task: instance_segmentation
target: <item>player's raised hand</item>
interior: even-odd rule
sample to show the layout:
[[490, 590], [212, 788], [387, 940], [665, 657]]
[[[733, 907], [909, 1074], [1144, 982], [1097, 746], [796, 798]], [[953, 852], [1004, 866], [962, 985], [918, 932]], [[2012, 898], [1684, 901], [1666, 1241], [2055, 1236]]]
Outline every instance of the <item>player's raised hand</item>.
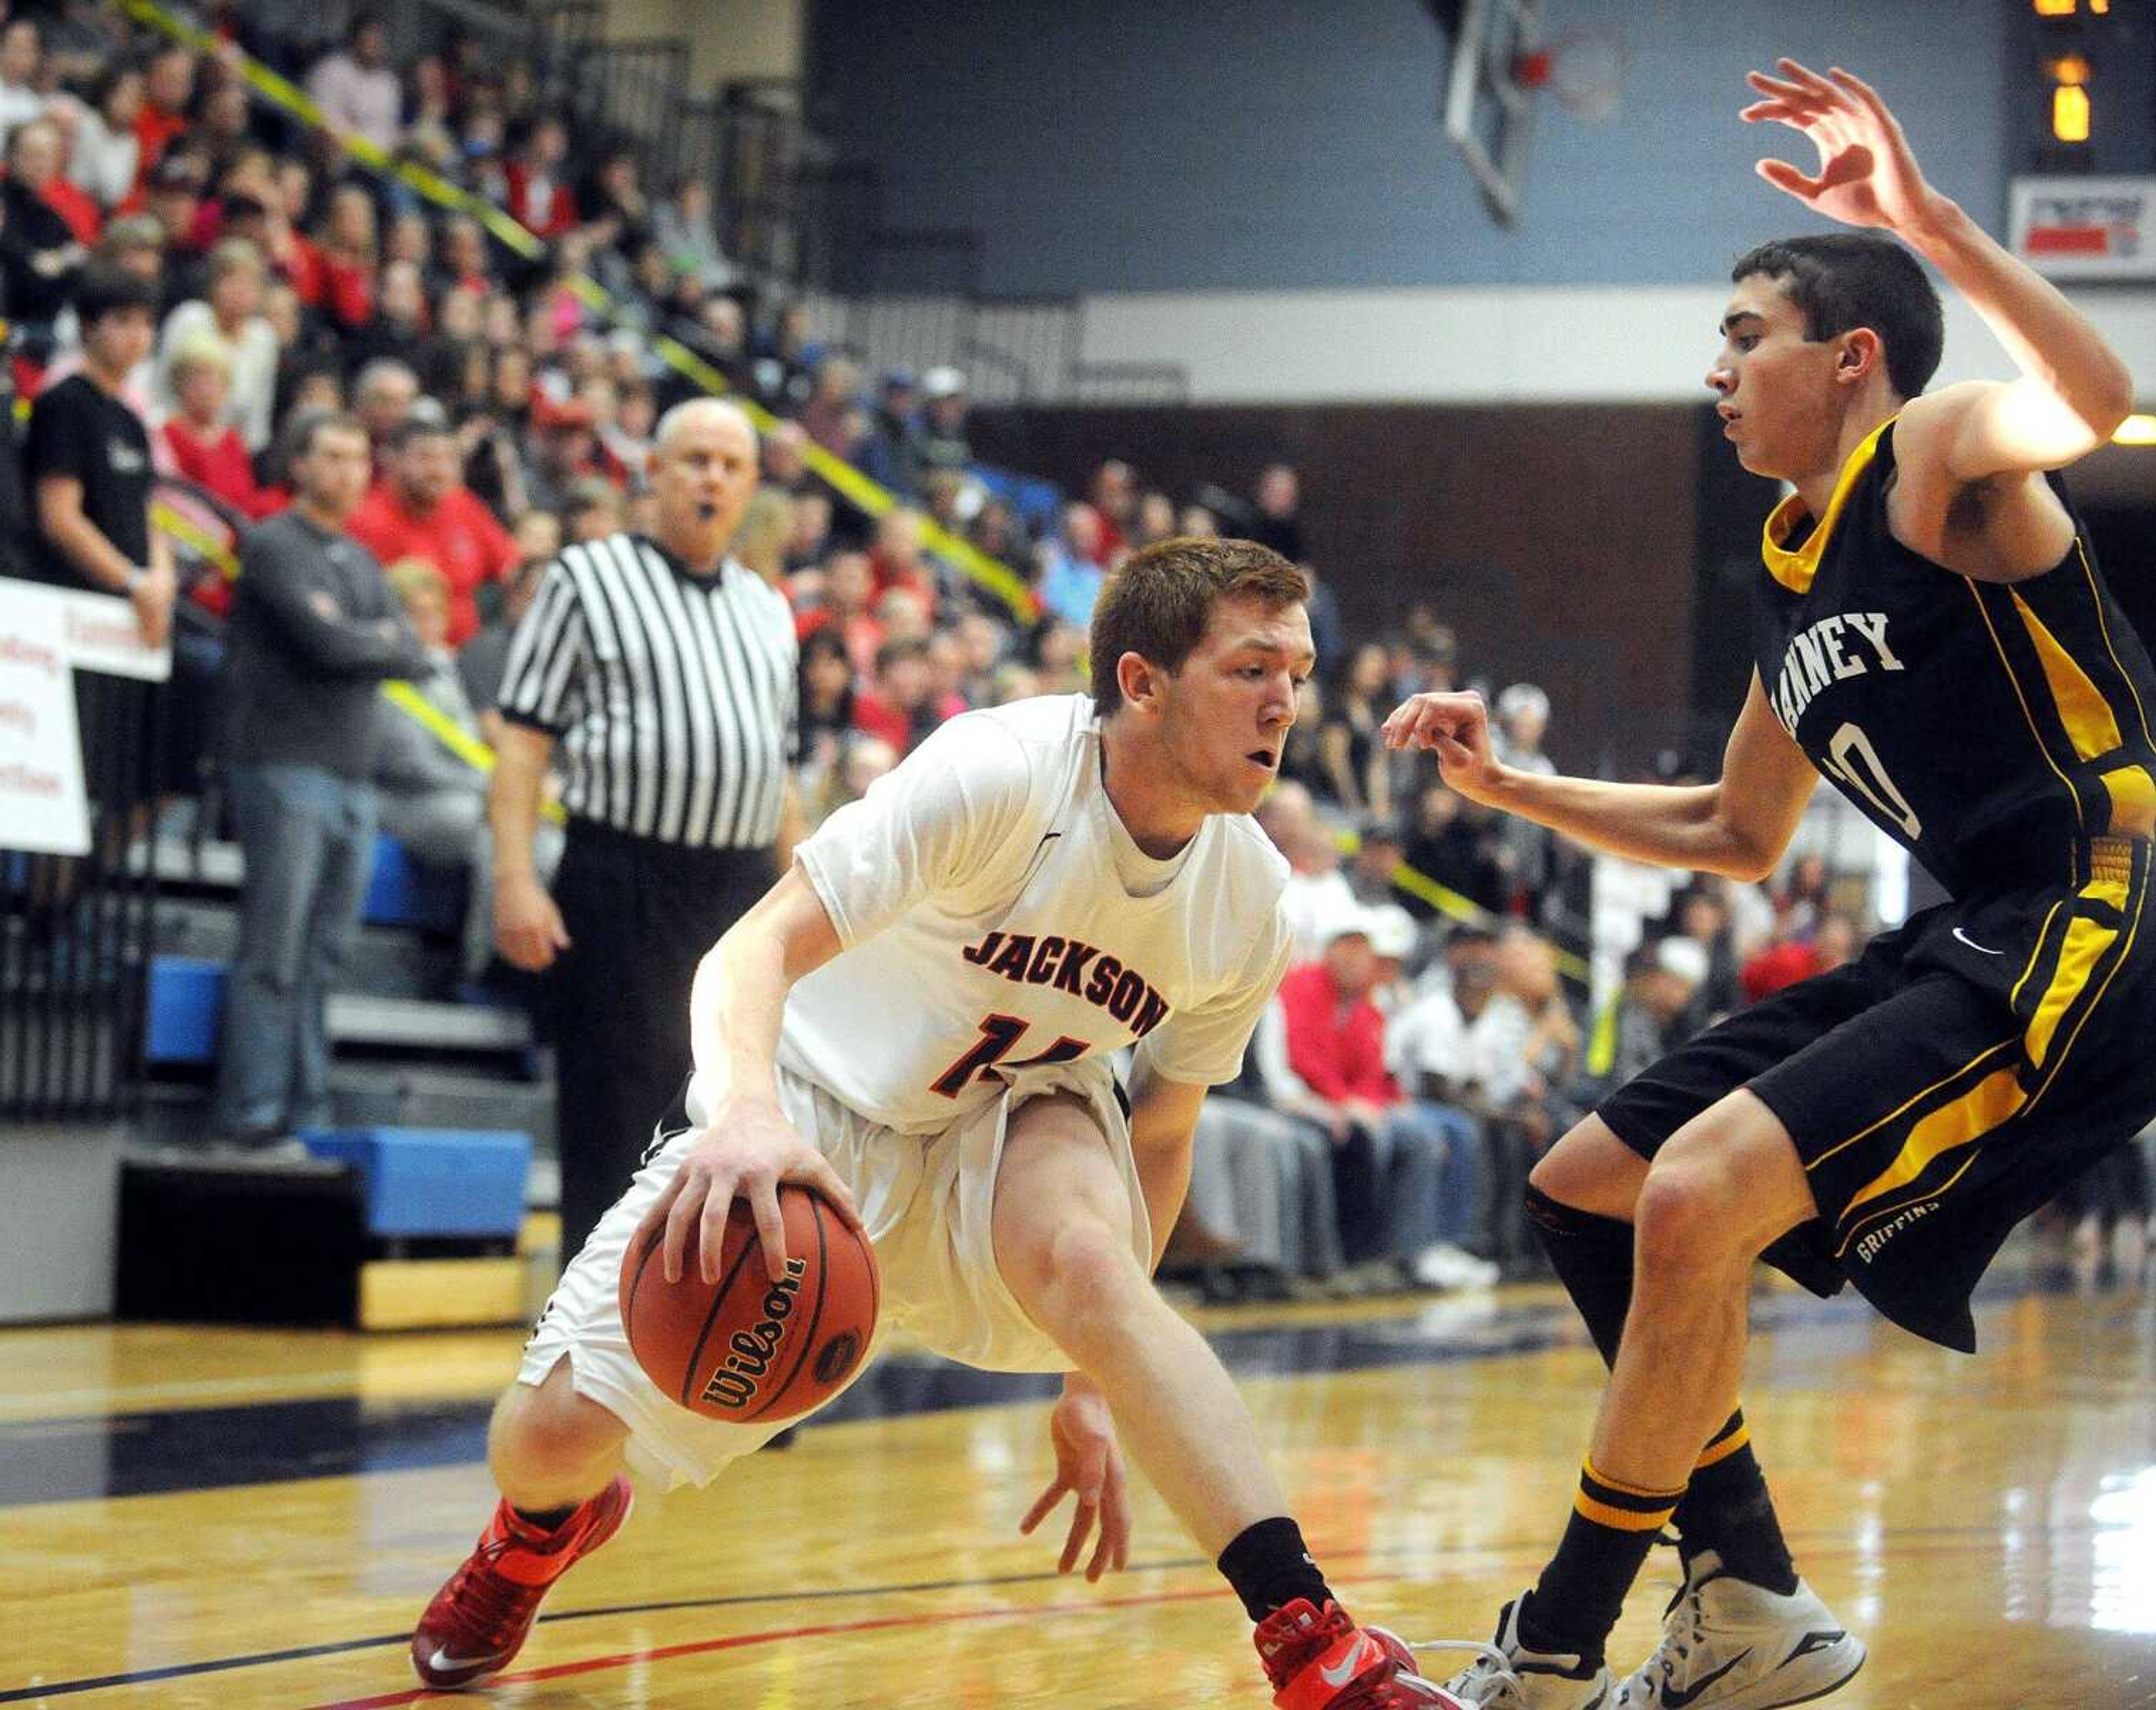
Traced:
[[1860, 79], [1836, 67], [1823, 76], [1786, 57], [1776, 62], [1779, 75], [1752, 71], [1746, 80], [1763, 99], [1744, 108], [1739, 115], [1747, 123], [1780, 122], [1806, 135], [1819, 151], [1819, 172], [1809, 176], [1788, 162], [1769, 158], [1758, 161], [1756, 169], [1763, 178], [1829, 218], [1852, 225], [1908, 233], [1928, 223], [1935, 215], [1938, 197], [1923, 177], [1901, 126], [1876, 92]]
[[1050, 1421], [1057, 1464], [1055, 1477], [1021, 1522], [1020, 1534], [1029, 1536], [1069, 1493], [1075, 1496], [1076, 1506], [1059, 1564], [1059, 1573], [1071, 1574], [1097, 1523], [1098, 1538], [1085, 1575], [1090, 1583], [1127, 1567], [1133, 1518], [1128, 1485], [1106, 1397], [1091, 1379], [1072, 1373]]
[[668, 1283], [680, 1281], [690, 1230], [698, 1230], [701, 1276], [707, 1284], [717, 1283], [726, 1222], [736, 1197], [747, 1201], [756, 1222], [768, 1274], [774, 1283], [784, 1280], [788, 1255], [777, 1190], [781, 1182], [793, 1182], [815, 1189], [856, 1230], [862, 1227], [850, 1191], [828, 1161], [797, 1131], [774, 1102], [730, 1098], [722, 1103], [708, 1127], [684, 1157], [675, 1178], [648, 1210], [631, 1240], [635, 1251], [664, 1228], [663, 1266]]
[[1381, 730], [1388, 747], [1428, 749], [1437, 754], [1445, 783], [1474, 800], [1485, 800], [1503, 772], [1493, 752], [1489, 737], [1487, 707], [1481, 694], [1471, 691], [1419, 692], [1391, 713]]

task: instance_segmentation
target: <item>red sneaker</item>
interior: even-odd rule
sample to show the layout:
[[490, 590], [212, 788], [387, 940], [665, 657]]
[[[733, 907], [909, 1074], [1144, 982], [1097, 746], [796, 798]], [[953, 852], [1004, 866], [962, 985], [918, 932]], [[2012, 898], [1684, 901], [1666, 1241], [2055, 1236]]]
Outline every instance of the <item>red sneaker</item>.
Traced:
[[548, 1589], [572, 1564], [599, 1548], [614, 1534], [630, 1512], [634, 1494], [627, 1476], [618, 1476], [606, 1488], [578, 1507], [552, 1533], [531, 1526], [502, 1500], [476, 1548], [432, 1600], [413, 1636], [410, 1655], [419, 1679], [430, 1687], [456, 1688], [504, 1668], [520, 1651]]
[[1321, 1612], [1306, 1600], [1297, 1600], [1276, 1611], [1257, 1628], [1253, 1637], [1275, 1692], [1273, 1702], [1279, 1710], [1468, 1710], [1459, 1700], [1414, 1672], [1414, 1655], [1403, 1641], [1382, 1628], [1358, 1628], [1337, 1605], [1328, 1601]]

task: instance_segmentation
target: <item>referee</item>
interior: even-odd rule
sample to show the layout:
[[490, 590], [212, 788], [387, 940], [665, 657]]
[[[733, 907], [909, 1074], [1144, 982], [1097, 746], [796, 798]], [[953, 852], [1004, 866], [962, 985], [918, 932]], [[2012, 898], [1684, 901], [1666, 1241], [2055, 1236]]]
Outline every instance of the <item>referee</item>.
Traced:
[[[503, 955], [520, 968], [550, 970], [556, 1043], [563, 1260], [573, 1256], [634, 1174], [657, 1120], [675, 1099], [692, 1064], [688, 1022], [690, 984], [700, 958], [773, 881], [794, 837], [789, 774], [795, 737], [797, 645], [786, 598], [726, 554], [758, 480], [757, 442], [747, 418], [732, 404], [706, 398], [675, 407], [660, 422], [651, 476], [658, 509], [655, 539], [625, 532], [567, 548], [550, 568], [511, 646], [499, 709], [505, 723], [489, 804], [498, 857], [495, 937]], [[532, 853], [544, 781], [558, 763], [569, 834], [552, 897], [536, 876]]]

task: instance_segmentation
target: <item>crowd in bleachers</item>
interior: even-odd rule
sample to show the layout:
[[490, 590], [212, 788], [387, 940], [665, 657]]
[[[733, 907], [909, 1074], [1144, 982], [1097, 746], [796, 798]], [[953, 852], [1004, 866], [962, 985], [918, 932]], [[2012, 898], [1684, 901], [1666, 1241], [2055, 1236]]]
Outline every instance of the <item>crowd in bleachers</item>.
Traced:
[[[1245, 534], [1308, 564], [1295, 470], [1221, 470], [1204, 506], [1106, 454], [1082, 495], [1043, 512], [972, 452], [967, 377], [952, 367], [865, 373], [857, 353], [826, 346], [807, 310], [729, 262], [702, 182], [647, 186], [634, 147], [571, 136], [517, 64], [490, 64], [461, 44], [400, 68], [388, 63], [381, 22], [364, 17], [327, 53], [260, 38], [232, 5], [208, 4], [204, 27], [293, 75], [327, 121], [307, 127], [249, 96], [232, 51], [198, 54], [131, 28], [116, 8], [74, 5], [0, 29], [1, 263], [14, 382], [33, 396], [81, 361], [72, 295], [86, 267], [118, 268], [155, 288], [159, 331], [127, 393], [149, 427], [167, 500], [228, 537], [286, 502], [281, 429], [304, 406], [349, 407], [367, 427], [378, 478], [349, 527], [385, 564], [434, 666], [415, 686], [451, 725], [488, 737], [510, 633], [560, 545], [640, 526], [654, 423], [698, 386], [657, 358], [654, 339], [670, 336], [783, 420], [763, 444], [763, 483], [736, 552], [791, 600], [801, 641], [800, 793], [810, 822], [861, 793], [940, 722], [964, 709], [1082, 688], [1086, 625], [1103, 579], [1131, 550], [1174, 534]], [[1475, 1284], [1536, 1263], [1517, 1210], [1526, 1170], [1596, 1096], [1722, 1012], [1851, 957], [1861, 930], [1815, 860], [1770, 892], [1703, 877], [1677, 888], [1621, 950], [1623, 978], [1591, 1009], [1559, 967], [1587, 947], [1594, 878], [1584, 853], [1452, 794], [1426, 757], [1389, 753], [1378, 726], [1407, 692], [1470, 685], [1491, 690], [1502, 758], [1546, 770], [1550, 701], [1531, 684], [1492, 682], [1431, 609], [1412, 606], [1379, 639], [1351, 639], [1321, 575], [1311, 609], [1320, 661], [1261, 821], [1292, 867], [1288, 902], [1301, 949], [1238, 1086], [1208, 1107], [1188, 1213], [1171, 1252], [1223, 1291]], [[387, 743], [377, 782], [386, 824], [424, 860], [485, 870], [484, 778], [424, 729]], [[361, 137], [505, 208], [547, 247], [536, 263], [499, 244], [480, 223], [348, 164], [346, 136]], [[182, 597], [182, 694], [211, 682], [228, 584], [213, 557], [197, 556]], [[922, 547], [927, 520], [1023, 573], [1040, 609], [1027, 619]], [[811, 472], [809, 444], [857, 465], [903, 501], [870, 521]], [[8, 550], [36, 552], [36, 526], [18, 490]], [[486, 910], [476, 901], [464, 972], [485, 964]], [[587, 272], [612, 293], [615, 312], [602, 319], [573, 282]]]

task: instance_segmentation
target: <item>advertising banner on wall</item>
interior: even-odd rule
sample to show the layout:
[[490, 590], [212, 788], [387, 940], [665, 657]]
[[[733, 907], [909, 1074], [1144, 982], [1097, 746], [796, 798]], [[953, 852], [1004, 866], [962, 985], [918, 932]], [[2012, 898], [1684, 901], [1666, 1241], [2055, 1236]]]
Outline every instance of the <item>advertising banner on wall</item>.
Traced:
[[0, 578], [0, 848], [80, 856], [90, 850], [89, 818], [73, 689], [73, 672], [78, 669], [159, 681], [169, 675], [169, 652], [142, 645], [131, 606], [122, 598]]
[[2062, 280], [2156, 280], [2156, 177], [2023, 177], [2011, 182], [2010, 241], [2013, 253], [2048, 278]]

